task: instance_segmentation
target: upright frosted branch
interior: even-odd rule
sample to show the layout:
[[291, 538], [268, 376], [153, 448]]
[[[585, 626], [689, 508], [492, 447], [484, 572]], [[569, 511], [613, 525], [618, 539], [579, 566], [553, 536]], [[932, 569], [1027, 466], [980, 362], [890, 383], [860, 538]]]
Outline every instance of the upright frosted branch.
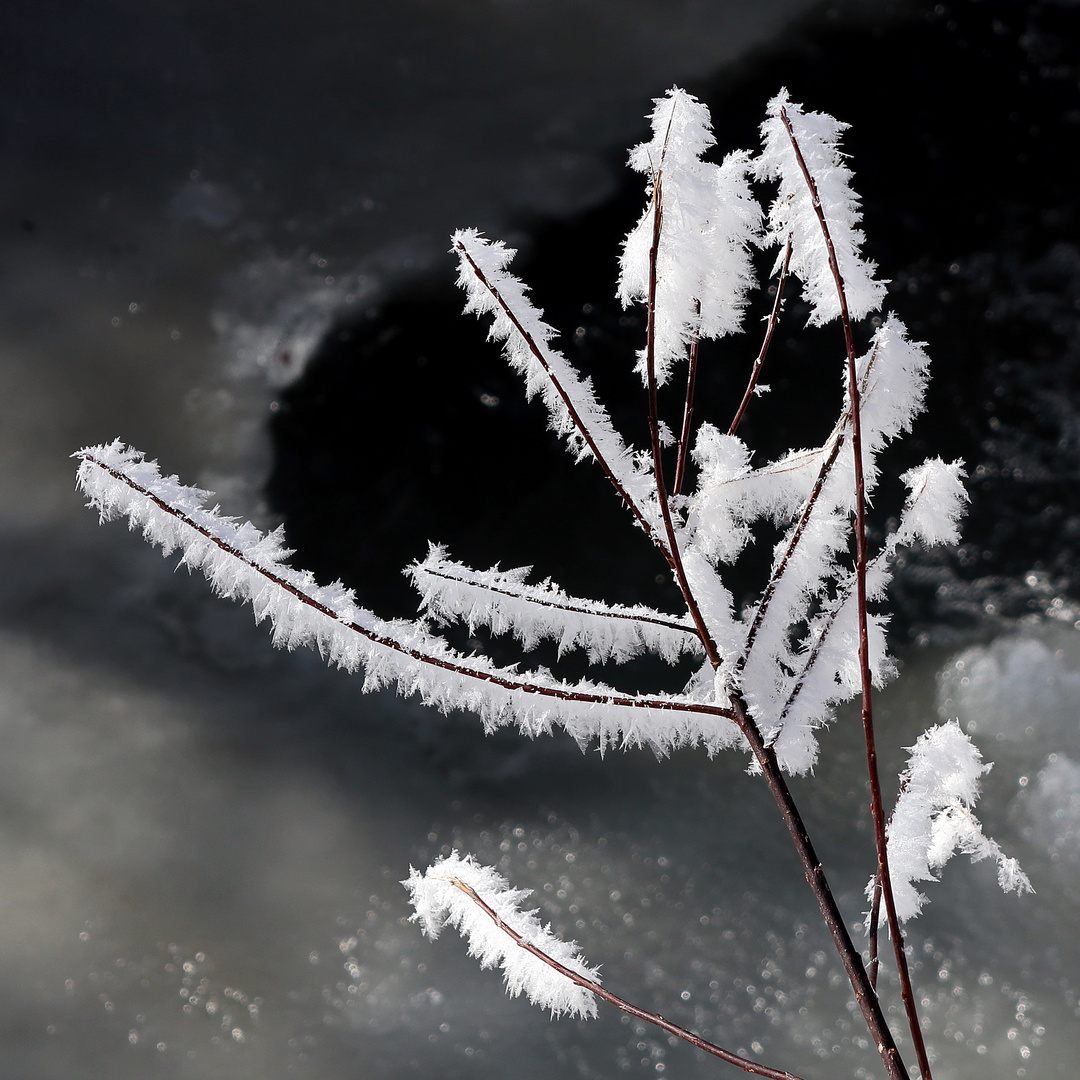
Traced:
[[[885, 283], [874, 279], [876, 265], [862, 256], [860, 249], [866, 237], [858, 226], [861, 220], [860, 200], [850, 184], [853, 175], [839, 149], [841, 134], [848, 126], [825, 114], [805, 111], [783, 90], [768, 103], [768, 118], [761, 126], [763, 149], [754, 166], [759, 178], [779, 181], [779, 191], [769, 210], [766, 241], [782, 248], [790, 240], [792, 246], [790, 269], [803, 283], [804, 294], [811, 307], [810, 324], [820, 325], [840, 316], [841, 303], [830, 266], [829, 253], [819, 220], [819, 210], [828, 224], [851, 318], [859, 319], [880, 307], [885, 294]], [[808, 171], [815, 181], [817, 197], [808, 187], [780, 113], [786, 113]]]
[[[753, 274], [749, 251], [760, 230], [761, 210], [748, 185], [749, 155], [743, 151], [730, 154], [720, 166], [700, 159], [714, 143], [708, 109], [687, 92], [674, 88], [656, 101], [651, 119], [653, 138], [630, 151], [630, 166], [648, 177], [646, 210], [624, 243], [618, 294], [624, 304], [646, 301], [649, 295], [649, 256], [656, 217], [661, 210], [657, 192], [663, 186], [663, 228], [656, 260], [655, 315], [655, 373], [659, 386], [667, 381], [673, 363], [685, 357], [692, 341], [715, 338], [739, 331]], [[642, 354], [638, 370], [645, 376], [645, 358]]]

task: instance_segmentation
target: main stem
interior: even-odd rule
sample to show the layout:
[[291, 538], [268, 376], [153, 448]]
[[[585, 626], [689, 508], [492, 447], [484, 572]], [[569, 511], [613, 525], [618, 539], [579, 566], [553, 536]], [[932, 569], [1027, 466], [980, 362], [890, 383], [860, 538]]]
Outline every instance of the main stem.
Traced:
[[854, 993], [856, 1001], [879, 1052], [890, 1080], [907, 1080], [907, 1073], [873, 987], [839, 910], [818, 856], [771, 747], [767, 745], [739, 695], [732, 695], [731, 704], [738, 726], [747, 740], [778, 807], [804, 869], [806, 879], [817, 901], [823, 920], [828, 928]]

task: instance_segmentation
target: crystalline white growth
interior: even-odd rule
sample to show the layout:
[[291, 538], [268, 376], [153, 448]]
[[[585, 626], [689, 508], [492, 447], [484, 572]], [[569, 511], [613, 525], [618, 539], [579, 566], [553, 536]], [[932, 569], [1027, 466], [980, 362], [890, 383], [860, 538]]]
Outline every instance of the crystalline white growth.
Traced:
[[[749, 155], [744, 152], [730, 154], [720, 166], [699, 159], [715, 143], [708, 108], [677, 86], [657, 100], [651, 119], [653, 138], [630, 151], [630, 166], [648, 176], [648, 206], [624, 243], [618, 294], [624, 304], [649, 299], [650, 260], [656, 212], [660, 212], [661, 234], [656, 256], [656, 279], [653, 317], [656, 375], [658, 386], [668, 379], [672, 363], [685, 355], [691, 340], [716, 338], [740, 330], [748, 290], [754, 280], [749, 247], [759, 234], [761, 211], [748, 184]], [[642, 352], [637, 370], [644, 374], [645, 356]]]
[[[505, 354], [510, 365], [525, 378], [527, 398], [539, 395], [548, 409], [552, 428], [566, 439], [579, 458], [599, 457], [635, 505], [649, 520], [656, 521], [651, 479], [615, 429], [606, 408], [597, 400], [590, 380], [581, 377], [564, 356], [547, 345], [557, 332], [543, 321], [543, 313], [532, 304], [521, 281], [505, 270], [517, 252], [500, 241], [489, 241], [473, 228], [455, 232], [451, 250], [459, 259], [458, 285], [467, 293], [466, 313], [491, 314], [495, 317], [488, 337], [505, 342]], [[593, 445], [588, 444], [582, 429], [588, 432]]]
[[[595, 995], [517, 943], [502, 927], [507, 927], [561, 966], [594, 983], [600, 983], [598, 969], [587, 966], [576, 943], [563, 941], [541, 924], [536, 911], [522, 911], [521, 906], [531, 891], [511, 888], [507, 880], [491, 867], [481, 865], [471, 856], [460, 857], [456, 850], [421, 873], [411, 867], [409, 879], [403, 881], [415, 910], [413, 917], [429, 938], [435, 939], [446, 925], [454, 926], [467, 941], [469, 954], [478, 958], [482, 968], [502, 967], [507, 994], [514, 997], [524, 992], [531, 1002], [551, 1011], [553, 1016], [594, 1017], [597, 1011]], [[498, 922], [485, 912], [455, 881], [474, 891], [492, 910]]]
[[592, 663], [625, 662], [647, 650], [674, 664], [683, 653], [701, 654], [703, 649], [692, 622], [639, 605], [631, 607], [572, 597], [548, 580], [535, 585], [525, 583], [530, 568], [475, 570], [446, 557], [445, 548], [432, 544], [425, 559], [410, 566], [406, 572], [421, 595], [421, 611], [441, 625], [460, 618], [471, 631], [483, 625], [497, 634], [512, 633], [529, 652], [542, 640], [554, 640], [561, 654], [574, 649], [584, 649]]
[[779, 180], [779, 192], [769, 211], [767, 242], [783, 248], [790, 237], [792, 244], [790, 272], [802, 280], [805, 295], [811, 307], [810, 325], [820, 325], [841, 315], [839, 293], [829, 265], [828, 250], [812, 196], [780, 113], [787, 115], [807, 168], [816, 185], [818, 200], [830, 233], [851, 317], [860, 318], [879, 308], [885, 293], [885, 283], [874, 280], [875, 264], [862, 258], [859, 248], [866, 237], [857, 226], [861, 219], [860, 200], [850, 186], [852, 174], [839, 150], [840, 135], [848, 126], [822, 113], [806, 112], [782, 90], [768, 105], [768, 119], [761, 126], [763, 150], [754, 167], [759, 178]]
[[[937, 873], [957, 851], [968, 855], [974, 863], [992, 856], [998, 864], [998, 883], [1005, 891], [1034, 892], [1029, 880], [1014, 859], [1005, 855], [996, 841], [985, 836], [972, 809], [979, 795], [980, 779], [992, 766], [983, 764], [979, 750], [954, 720], [925, 731], [910, 750], [909, 765], [901, 776], [901, 791], [887, 831], [889, 867], [898, 918], [903, 922], [919, 914], [927, 899], [917, 888], [915, 883], [937, 879]], [[867, 885], [867, 897], [872, 900], [873, 880]]]
[[947, 463], [936, 457], [928, 459], [921, 465], [906, 472], [901, 478], [911, 492], [908, 503], [896, 534], [896, 543], [902, 545], [919, 540], [928, 545], [953, 544], [959, 542], [959, 522], [969, 497], [962, 481], [964, 474], [962, 461]]

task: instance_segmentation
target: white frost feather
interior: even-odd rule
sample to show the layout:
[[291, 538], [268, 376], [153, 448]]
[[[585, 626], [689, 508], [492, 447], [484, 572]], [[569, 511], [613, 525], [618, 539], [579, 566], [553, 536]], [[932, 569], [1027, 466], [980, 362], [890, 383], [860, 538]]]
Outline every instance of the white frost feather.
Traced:
[[[905, 921], [919, 914], [927, 899], [916, 887], [919, 882], [937, 880], [938, 873], [957, 851], [968, 855], [974, 863], [992, 857], [998, 864], [998, 882], [1003, 890], [1022, 893], [1035, 891], [1015, 859], [1006, 856], [996, 841], [986, 836], [972, 809], [979, 796], [980, 779], [992, 766], [983, 764], [980, 752], [954, 720], [926, 731], [910, 749], [909, 765], [901, 776], [901, 791], [887, 831], [889, 865], [898, 919]], [[873, 880], [867, 886], [867, 897], [872, 900]]]
[[471, 631], [482, 625], [497, 634], [512, 633], [529, 652], [542, 640], [555, 640], [560, 653], [583, 648], [592, 663], [624, 662], [648, 650], [673, 664], [684, 654], [702, 655], [703, 649], [692, 622], [639, 605], [631, 607], [572, 597], [550, 581], [529, 585], [525, 580], [531, 568], [475, 570], [446, 557], [445, 548], [432, 544], [425, 559], [412, 565], [405, 571], [420, 594], [422, 612], [440, 624], [462, 619]]
[[[505, 270], [517, 252], [500, 241], [489, 241], [473, 228], [455, 232], [451, 251], [459, 258], [458, 284], [467, 294], [466, 313], [494, 315], [488, 338], [505, 342], [505, 354], [512, 368], [525, 378], [527, 398], [539, 395], [549, 411], [551, 427], [566, 440], [578, 459], [599, 456], [641, 512], [656, 522], [659, 517], [652, 511], [653, 491], [649, 474], [638, 467], [636, 456], [615, 429], [606, 408], [598, 401], [589, 378], [582, 378], [562, 354], [550, 348], [549, 341], [558, 334], [543, 319], [543, 313], [529, 301], [524, 284]], [[589, 447], [581, 428], [588, 432], [596, 451]]]
[[572, 981], [517, 943], [454, 882], [460, 882], [475, 892], [494, 912], [499, 920], [556, 962], [593, 983], [600, 983], [598, 970], [585, 964], [576, 943], [560, 940], [538, 919], [536, 911], [523, 911], [521, 906], [531, 891], [511, 888], [508, 881], [492, 868], [480, 864], [471, 856], [460, 857], [456, 850], [421, 873], [411, 868], [409, 877], [404, 883], [416, 912], [411, 919], [419, 923], [427, 936], [434, 940], [447, 924], [457, 929], [468, 943], [468, 954], [477, 958], [482, 968], [503, 968], [506, 991], [511, 997], [524, 993], [532, 1003], [550, 1010], [554, 1017], [566, 1014], [580, 1018], [593, 1018], [597, 1011], [595, 994]]
[[885, 294], [885, 283], [874, 280], [875, 264], [861, 257], [860, 247], [865, 238], [858, 226], [861, 219], [860, 200], [849, 184], [853, 175], [839, 149], [840, 135], [848, 126], [823, 113], [806, 112], [782, 90], [768, 105], [768, 118], [761, 126], [763, 150], [755, 165], [759, 178], [779, 181], [779, 192], [769, 211], [767, 242], [783, 248], [790, 236], [792, 244], [790, 271], [803, 282], [804, 294], [811, 306], [810, 324], [820, 325], [840, 315], [839, 295], [829, 264], [828, 251], [812, 196], [780, 113], [787, 115], [809, 172], [816, 185], [819, 204], [828, 226], [852, 318], [860, 318], [879, 308]]
[[[748, 185], [749, 155], [744, 152], [731, 153], [721, 165], [702, 161], [700, 156], [715, 143], [708, 109], [691, 95], [676, 87], [655, 101], [651, 119], [653, 138], [630, 151], [630, 167], [647, 175], [649, 202], [638, 224], [627, 237], [620, 262], [619, 299], [625, 304], [648, 300], [650, 255], [657, 209], [661, 215], [661, 236], [656, 258], [656, 285], [654, 314], [656, 375], [659, 386], [667, 380], [673, 362], [684, 357], [692, 339], [713, 339], [739, 330], [753, 274], [749, 247], [759, 234], [762, 213]], [[645, 371], [643, 355], [637, 370]]]

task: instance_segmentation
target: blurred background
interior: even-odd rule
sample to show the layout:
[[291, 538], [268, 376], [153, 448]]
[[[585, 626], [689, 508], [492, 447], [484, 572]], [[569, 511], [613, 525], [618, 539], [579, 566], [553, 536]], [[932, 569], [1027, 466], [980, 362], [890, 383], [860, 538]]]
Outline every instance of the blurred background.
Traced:
[[[277, 654], [246, 611], [222, 602], [117, 524], [101, 528], [73, 489], [72, 451], [119, 436], [264, 527], [284, 521], [297, 564], [345, 581], [384, 615], [414, 608], [399, 570], [435, 540], [472, 566], [533, 564], [575, 592], [676, 608], [671, 587], [595, 475], [568, 462], [454, 291], [449, 232], [472, 224], [521, 248], [520, 271], [629, 432], [640, 422], [640, 390], [627, 375], [642, 329], [612, 301], [617, 246], [642, 209], [640, 178], [623, 176], [626, 148], [645, 136], [650, 101], [675, 82], [710, 102], [720, 150], [753, 146], [766, 101], [779, 89], [846, 122], [868, 240], [895, 309], [935, 358], [929, 409], [894, 468], [932, 453], [966, 458], [973, 503], [959, 550], [906, 556], [897, 570], [892, 629], [902, 671], [877, 708], [886, 779], [927, 724], [957, 716], [995, 767], [986, 780], [981, 819], [1031, 876], [1037, 896], [1001, 897], [989, 866], [949, 865], [910, 937], [937, 1078], [1073, 1077], [1080, 1048], [1080, 961], [1068, 934], [1080, 913], [1080, 486], [1080, 239], [1075, 208], [1080, 12], [1075, 2], [810, 3], [799, 0], [415, 0], [311, 4], [13, 0], [0, 14], [0, 553], [0, 1075], [14, 1080], [280, 1078], [732, 1076], [734, 1071], [619, 1016], [552, 1024], [468, 960], [458, 940], [423, 941], [397, 882], [451, 845], [501, 866], [623, 994], [741, 1052], [808, 1076], [874, 1076], [876, 1062], [767, 794], [736, 756], [583, 753], [566, 739], [485, 738], [471, 716], [442, 717], [325, 668], [312, 654]], [[860, 923], [872, 856], [856, 716], [845, 712], [825, 738], [818, 774], [794, 785], [850, 922]], [[772, 355], [771, 394], [754, 402], [744, 433], [763, 451], [820, 437], [840, 399], [836, 333], [807, 333], [795, 293]], [[758, 342], [745, 340], [712, 351], [702, 380], [702, 414], [726, 417]], [[896, 510], [883, 489], [874, 527]], [[504, 659], [505, 642], [470, 642]]]

